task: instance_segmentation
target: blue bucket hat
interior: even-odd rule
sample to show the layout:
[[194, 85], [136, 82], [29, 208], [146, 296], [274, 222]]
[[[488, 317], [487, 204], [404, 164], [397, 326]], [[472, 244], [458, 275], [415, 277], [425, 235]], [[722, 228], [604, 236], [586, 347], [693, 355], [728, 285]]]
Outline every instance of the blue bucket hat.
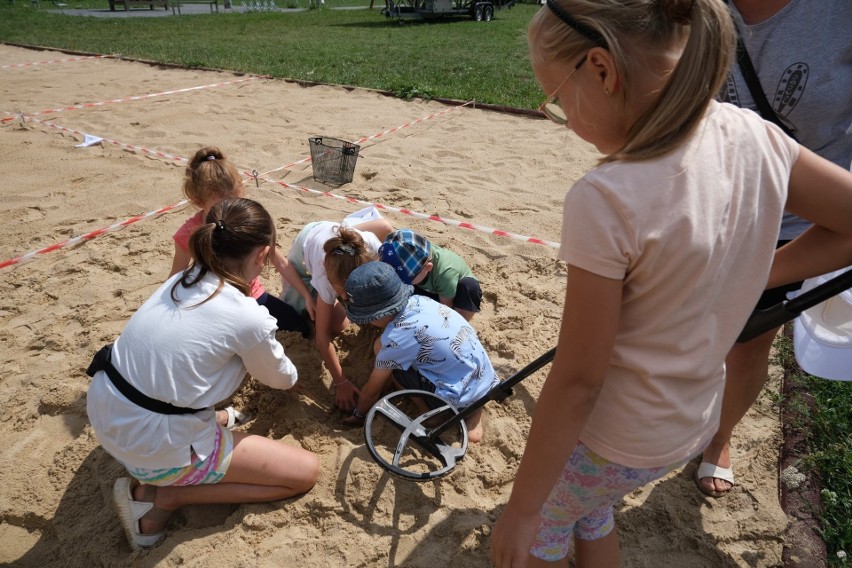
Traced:
[[402, 311], [413, 292], [413, 287], [401, 281], [396, 272], [390, 265], [379, 261], [372, 261], [358, 267], [350, 274], [345, 283], [345, 289], [348, 299], [346, 306], [346, 313], [351, 322], [358, 324], [364, 324], [372, 322], [390, 315], [394, 315]]
[[397, 274], [405, 284], [411, 284], [413, 280], [423, 269], [431, 256], [431, 244], [425, 237], [409, 229], [402, 229], [390, 232], [379, 250], [380, 259], [394, 268]]

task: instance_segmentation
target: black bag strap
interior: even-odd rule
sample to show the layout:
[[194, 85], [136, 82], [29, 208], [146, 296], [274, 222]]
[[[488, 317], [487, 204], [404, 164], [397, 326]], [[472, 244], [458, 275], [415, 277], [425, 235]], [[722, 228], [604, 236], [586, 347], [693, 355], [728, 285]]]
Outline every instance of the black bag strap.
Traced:
[[785, 124], [780, 119], [768, 101], [764, 91], [759, 81], [757, 73], [750, 58], [740, 33], [737, 30], [737, 61], [739, 65], [744, 79], [751, 95], [758, 109], [759, 114], [766, 120], [775, 124], [781, 128], [783, 132], [795, 140], [797, 140], [794, 132]]
[[169, 415], [187, 414], [196, 413], [206, 409], [194, 409], [175, 406], [171, 404], [151, 398], [142, 393], [129, 383], [111, 363], [112, 344], [107, 344], [99, 350], [93, 358], [86, 372], [91, 378], [97, 372], [102, 370], [106, 372], [108, 377], [113, 384], [128, 400], [141, 407], [152, 412]]

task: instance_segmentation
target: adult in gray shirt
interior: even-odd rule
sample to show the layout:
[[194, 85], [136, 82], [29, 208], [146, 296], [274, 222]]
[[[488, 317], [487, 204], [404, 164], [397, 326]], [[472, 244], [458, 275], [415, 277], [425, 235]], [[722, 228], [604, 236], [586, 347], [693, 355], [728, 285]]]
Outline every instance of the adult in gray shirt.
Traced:
[[[852, 3], [848, 0], [730, 0], [729, 4], [733, 18], [755, 69], [767, 100], [781, 122], [790, 129], [802, 145], [846, 169], [852, 169], [852, 35]], [[729, 447], [733, 430], [759, 395], [768, 375], [769, 352], [777, 332], [777, 327], [746, 343], [734, 345], [726, 360], [727, 376], [719, 430], [704, 452], [696, 477], [698, 488], [707, 495], [719, 497], [728, 493], [735, 484]], [[737, 64], [730, 74], [722, 100], [756, 111], [757, 106], [746, 84], [741, 68]], [[779, 246], [796, 237], [810, 226], [810, 222], [787, 213], [783, 219], [779, 237]], [[799, 289], [799, 284], [767, 290], [756, 307], [763, 310], [785, 299], [787, 292]]]

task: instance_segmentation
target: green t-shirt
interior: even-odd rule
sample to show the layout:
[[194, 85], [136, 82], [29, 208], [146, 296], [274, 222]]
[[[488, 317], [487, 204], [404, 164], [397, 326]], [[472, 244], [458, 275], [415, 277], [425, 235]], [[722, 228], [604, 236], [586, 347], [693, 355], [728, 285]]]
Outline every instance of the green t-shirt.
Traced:
[[455, 298], [459, 280], [468, 277], [473, 277], [472, 271], [463, 259], [458, 255], [451, 251], [432, 244], [431, 248], [433, 268], [424, 280], [416, 286], [426, 291], [444, 298]]

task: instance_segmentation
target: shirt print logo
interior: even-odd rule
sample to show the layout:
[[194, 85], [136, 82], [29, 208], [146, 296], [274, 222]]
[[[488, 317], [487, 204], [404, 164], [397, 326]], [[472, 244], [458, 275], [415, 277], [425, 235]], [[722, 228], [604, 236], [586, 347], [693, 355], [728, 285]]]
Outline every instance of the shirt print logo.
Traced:
[[788, 116], [801, 99], [807, 83], [809, 72], [808, 66], [804, 63], [794, 63], [785, 70], [779, 83], [776, 92], [773, 103], [773, 107], [777, 114], [784, 117]]

